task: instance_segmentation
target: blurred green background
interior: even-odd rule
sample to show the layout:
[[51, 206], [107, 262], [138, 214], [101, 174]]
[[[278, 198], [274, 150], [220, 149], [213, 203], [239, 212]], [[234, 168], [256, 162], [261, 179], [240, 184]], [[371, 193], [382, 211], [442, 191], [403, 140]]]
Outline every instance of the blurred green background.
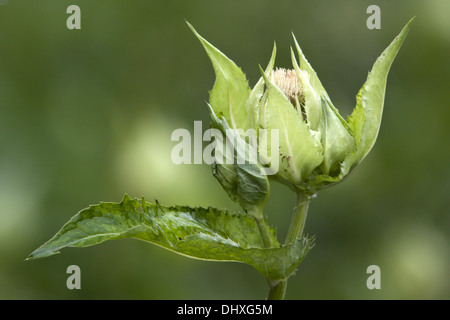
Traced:
[[[57, 256], [35, 261], [23, 261], [31, 252], [56, 233], [63, 224], [79, 210], [101, 201], [120, 201], [124, 193], [169, 205], [214, 206], [237, 210], [212, 175], [209, 165], [174, 165], [170, 158], [172, 146], [171, 133], [175, 128], [186, 128], [193, 132], [193, 120], [202, 120], [206, 129], [209, 123], [206, 102], [214, 81], [214, 73], [208, 58], [200, 44], [187, 27], [185, 19], [192, 23], [201, 34], [235, 61], [246, 73], [252, 87], [259, 78], [258, 64], [266, 66], [275, 40], [278, 46], [277, 67], [290, 67], [291, 30], [337, 106], [345, 117], [354, 107], [355, 97], [375, 59], [413, 15], [416, 20], [390, 72], [383, 121], [377, 143], [365, 161], [345, 183], [324, 191], [312, 202], [305, 231], [316, 236], [316, 246], [302, 263], [288, 286], [286, 299], [450, 299], [449, 189], [450, 51], [450, 2], [446, 0], [418, 1], [404, 0], [375, 2], [381, 9], [381, 30], [368, 30], [366, 8], [375, 1], [269, 1], [265, 0], [175, 1], [88, 1], [12, 0], [1, 1], [0, 10], [0, 299], [264, 299], [267, 292], [265, 279], [248, 265], [191, 260], [137, 240], [113, 241], [85, 249], [67, 249]], [[287, 188], [273, 183], [267, 211], [271, 224], [277, 226], [280, 239], [284, 238], [295, 199]], [[72, 4], [80, 5], [82, 30], [66, 29], [66, 8]], [[68, 291], [66, 268], [73, 263], [81, 267], [81, 290]], [[373, 264], [381, 267], [381, 290], [368, 290], [366, 268]]]

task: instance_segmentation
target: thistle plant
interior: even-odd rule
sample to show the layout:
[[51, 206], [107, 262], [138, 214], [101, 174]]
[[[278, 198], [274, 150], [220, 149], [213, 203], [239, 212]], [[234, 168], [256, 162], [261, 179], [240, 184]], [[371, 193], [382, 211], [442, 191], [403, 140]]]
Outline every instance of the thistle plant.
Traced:
[[[164, 206], [159, 203], [151, 203], [125, 195], [120, 203], [102, 203], [88, 207], [71, 218], [54, 237], [33, 252], [27, 259], [48, 257], [67, 247], [88, 247], [111, 239], [134, 238], [148, 242], [188, 257], [205, 260], [241, 262], [253, 266], [266, 280], [269, 287], [268, 299], [284, 299], [288, 279], [314, 245], [314, 237], [307, 237], [304, 232], [309, 203], [321, 189], [341, 183], [361, 162], [373, 147], [380, 129], [388, 71], [411, 26], [411, 19], [400, 33], [376, 60], [356, 98], [356, 107], [346, 120], [340, 115], [312, 67], [306, 59], [294, 35], [294, 46], [291, 50], [292, 69], [275, 68], [276, 44], [266, 69], [260, 67], [261, 78], [251, 89], [245, 75], [235, 63], [205, 39], [188, 23], [212, 62], [216, 77], [208, 104], [215, 143], [212, 165], [212, 172], [230, 198], [239, 204], [243, 211], [235, 213], [211, 207]], [[285, 241], [280, 243], [275, 231], [269, 224], [264, 209], [270, 193], [271, 181], [282, 183], [295, 193], [297, 198]], [[225, 155], [233, 161], [221, 161]], [[232, 142], [230, 151], [226, 142]]]

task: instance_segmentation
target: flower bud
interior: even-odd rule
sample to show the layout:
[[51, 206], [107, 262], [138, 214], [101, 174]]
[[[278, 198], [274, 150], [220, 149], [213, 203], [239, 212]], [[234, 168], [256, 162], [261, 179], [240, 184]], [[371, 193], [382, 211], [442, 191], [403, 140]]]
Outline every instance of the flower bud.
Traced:
[[[356, 108], [346, 120], [339, 114], [315, 72], [304, 56], [296, 39], [293, 36], [299, 62], [291, 48], [292, 69], [274, 69], [276, 50], [276, 45], [266, 70], [260, 69], [262, 76], [253, 89], [249, 88], [247, 80], [239, 67], [204, 39], [190, 26], [201, 42], [210, 57], [216, 73], [216, 82], [210, 94], [211, 107], [216, 114], [222, 114], [226, 122], [234, 129], [279, 130], [278, 154], [279, 170], [273, 178], [305, 193], [312, 195], [326, 186], [340, 182], [361, 162], [374, 145], [380, 127], [387, 77], [390, 67], [410, 28], [413, 18], [378, 58], [357, 96]], [[267, 155], [271, 147], [270, 142], [260, 138], [258, 148], [260, 155]]]

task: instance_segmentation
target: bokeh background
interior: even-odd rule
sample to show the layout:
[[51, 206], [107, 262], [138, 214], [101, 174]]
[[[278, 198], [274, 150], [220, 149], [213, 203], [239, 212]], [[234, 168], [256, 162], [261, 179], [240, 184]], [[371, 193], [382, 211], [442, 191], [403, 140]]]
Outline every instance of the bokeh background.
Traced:
[[[311, 204], [306, 229], [307, 233], [316, 235], [316, 246], [302, 263], [288, 286], [286, 299], [450, 299], [449, 189], [450, 53], [450, 2], [446, 0], [414, 1], [410, 0], [376, 1], [381, 9], [381, 30], [368, 30], [366, 8], [375, 1], [301, 1], [233, 0], [97, 1], [3, 0], [0, 6], [0, 299], [264, 299], [267, 292], [265, 280], [251, 266], [235, 263], [204, 262], [189, 259], [136, 240], [113, 241], [85, 249], [65, 249], [61, 254], [42, 260], [24, 261], [28, 254], [50, 238], [77, 211], [101, 201], [120, 201], [124, 193], [169, 205], [214, 206], [238, 210], [223, 191], [206, 164], [177, 166], [171, 162], [171, 132], [177, 128], [186, 128], [193, 132], [193, 121], [202, 120], [206, 129], [209, 123], [206, 102], [214, 80], [214, 74], [207, 55], [184, 21], [190, 21], [201, 34], [230, 57], [245, 71], [252, 87], [259, 78], [258, 64], [266, 66], [275, 40], [278, 46], [277, 67], [290, 67], [289, 49], [292, 30], [336, 105], [345, 117], [353, 110], [356, 95], [375, 59], [413, 15], [416, 20], [390, 72], [385, 103], [385, 112], [377, 144], [352, 177], [339, 186], [325, 190]], [[273, 184], [267, 209], [269, 221], [277, 227], [280, 239], [284, 239], [295, 198], [284, 186]], [[66, 289], [66, 268], [73, 264], [80, 266], [82, 290]], [[80, 5], [82, 30], [68, 30], [66, 8], [72, 4]], [[381, 290], [368, 290], [366, 268], [373, 264], [381, 267]]]

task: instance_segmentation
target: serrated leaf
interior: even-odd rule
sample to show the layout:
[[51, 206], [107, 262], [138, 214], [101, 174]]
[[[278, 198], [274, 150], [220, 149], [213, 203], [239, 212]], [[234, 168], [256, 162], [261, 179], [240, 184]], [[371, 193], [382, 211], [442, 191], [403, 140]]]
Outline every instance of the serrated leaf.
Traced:
[[246, 103], [248, 99], [251, 90], [245, 75], [239, 67], [235, 63], [201, 36], [198, 33], [191, 24], [187, 23], [191, 30], [200, 41], [209, 57], [215, 71], [216, 78], [214, 86], [210, 93], [210, 103], [212, 107], [217, 114], [222, 113], [232, 129], [243, 129], [244, 131], [248, 129], [248, 119], [246, 107]]
[[359, 164], [366, 156], [372, 148], [376, 140], [380, 127], [383, 109], [387, 78], [391, 66], [409, 30], [414, 19], [411, 19], [398, 35], [377, 59], [368, 75], [367, 79], [357, 95], [357, 101], [355, 109], [349, 117], [347, 121], [354, 134], [356, 145], [356, 151], [348, 156], [343, 163], [341, 171], [341, 176], [345, 176]]
[[131, 238], [146, 241], [185, 256], [198, 259], [217, 261], [231, 261], [245, 263], [251, 265], [266, 277], [276, 280], [285, 278], [290, 275], [312, 246], [314, 240], [305, 238], [299, 239], [291, 246], [269, 249], [263, 249], [263, 245], [255, 219], [247, 215], [232, 214], [228, 212], [212, 208], [191, 208], [182, 206], [168, 207], [137, 200], [125, 196], [120, 203], [103, 203], [91, 206], [79, 212], [51, 239], [31, 254], [27, 259], [34, 259], [46, 257], [56, 254], [61, 250], [68, 247], [86, 247], [102, 243], [108, 240]]

